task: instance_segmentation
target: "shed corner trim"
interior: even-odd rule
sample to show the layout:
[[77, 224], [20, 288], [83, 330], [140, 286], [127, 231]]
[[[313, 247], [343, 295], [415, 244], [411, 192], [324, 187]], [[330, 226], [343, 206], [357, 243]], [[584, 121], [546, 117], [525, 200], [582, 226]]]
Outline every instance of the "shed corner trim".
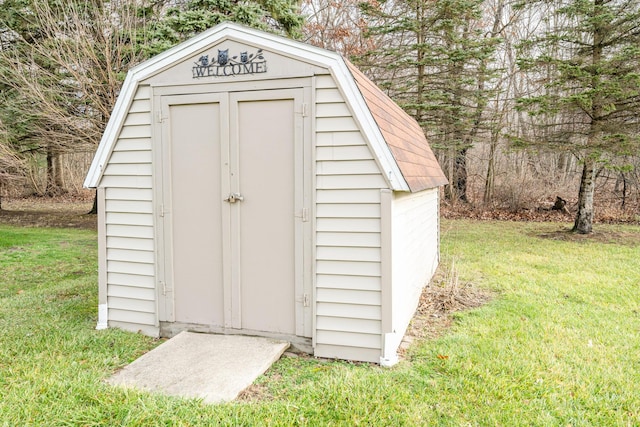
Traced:
[[383, 347], [382, 354], [380, 358], [380, 365], [383, 367], [391, 367], [395, 365], [399, 362], [399, 358], [395, 347], [391, 343], [397, 340], [395, 338], [396, 333], [387, 333], [383, 335]]
[[108, 328], [108, 307], [107, 303], [102, 303], [104, 304], [99, 304], [98, 309], [98, 320], [97, 324], [95, 328], [97, 330], [103, 330]]

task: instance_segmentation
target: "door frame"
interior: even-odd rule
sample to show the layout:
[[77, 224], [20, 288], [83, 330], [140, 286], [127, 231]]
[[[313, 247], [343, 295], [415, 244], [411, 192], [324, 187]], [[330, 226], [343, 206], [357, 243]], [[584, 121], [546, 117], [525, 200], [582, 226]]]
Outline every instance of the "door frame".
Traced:
[[[295, 309], [296, 315], [295, 336], [315, 339], [315, 294], [313, 286], [313, 225], [314, 211], [312, 203], [315, 190], [312, 145], [312, 123], [310, 109], [312, 94], [312, 78], [299, 78], [265, 82], [219, 83], [221, 84], [152, 87], [152, 115], [155, 119], [152, 126], [153, 152], [154, 194], [156, 254], [156, 296], [159, 327], [161, 322], [175, 323], [172, 258], [171, 202], [169, 196], [171, 189], [170, 172], [169, 127], [164, 124], [168, 105], [194, 103], [219, 102], [228, 108], [221, 108], [221, 121], [225, 121], [227, 125], [223, 127], [223, 137], [230, 139], [231, 99], [240, 100], [294, 99], [296, 122], [296, 138], [299, 134], [303, 142], [301, 146], [296, 145], [296, 159], [294, 169], [296, 180], [300, 178], [303, 182], [296, 191], [294, 203], [296, 207], [294, 222], [296, 247], [295, 252]], [[224, 268], [224, 328], [212, 328], [210, 332], [237, 333], [242, 330], [236, 330], [240, 288], [234, 289], [232, 274], [228, 268]], [[236, 257], [230, 250], [231, 232], [238, 232], [222, 226], [228, 235], [223, 244], [223, 265], [234, 261], [226, 259], [226, 254]], [[222, 209], [223, 222], [230, 224], [230, 205], [225, 203]], [[222, 186], [232, 187], [228, 171], [221, 170]], [[222, 163], [220, 167], [233, 161], [228, 150], [223, 149], [221, 155]]]

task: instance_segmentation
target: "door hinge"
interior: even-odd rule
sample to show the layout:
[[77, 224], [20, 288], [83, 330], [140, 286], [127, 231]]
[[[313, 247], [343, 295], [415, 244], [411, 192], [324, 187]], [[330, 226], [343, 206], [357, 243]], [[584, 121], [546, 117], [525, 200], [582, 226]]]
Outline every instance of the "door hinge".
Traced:
[[310, 305], [310, 299], [308, 294], [306, 292], [303, 296], [303, 306], [305, 307], [309, 307]]
[[165, 213], [164, 209], [164, 205], [162, 203], [159, 207], [159, 213], [158, 211], [159, 217], [164, 217]]
[[308, 109], [308, 105], [307, 103], [303, 103], [302, 106], [302, 117], [308, 117], [309, 114]]
[[163, 281], [159, 281], [159, 286], [161, 287], [162, 291], [162, 295], [165, 296], [167, 295], [167, 290], [166, 283]]
[[163, 121], [168, 118], [167, 116], [163, 116], [162, 114], [162, 110], [161, 110], [156, 113], [156, 121], [159, 123], [165, 122]]
[[309, 220], [309, 212], [308, 208], [302, 208], [299, 215], [294, 215], [298, 218], [301, 218], [303, 222], [308, 222]]

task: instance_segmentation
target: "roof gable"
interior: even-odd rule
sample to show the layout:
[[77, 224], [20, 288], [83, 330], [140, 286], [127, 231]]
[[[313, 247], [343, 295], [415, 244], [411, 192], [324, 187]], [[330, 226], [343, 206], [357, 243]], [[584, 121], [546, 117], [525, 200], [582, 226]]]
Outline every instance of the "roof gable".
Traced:
[[411, 191], [416, 192], [444, 185], [448, 182], [437, 160], [430, 147], [422, 129], [418, 123], [402, 109], [350, 62], [346, 61], [347, 65], [355, 80], [357, 85], [361, 92], [370, 111], [394, 157]]
[[[218, 25], [183, 43], [132, 68], [128, 73], [84, 183], [85, 187], [96, 188], [99, 184], [104, 170], [118, 138], [139, 83], [204, 50], [224, 40], [232, 40], [262, 47], [310, 64], [328, 69], [349, 105], [382, 170], [390, 188], [397, 191], [414, 191], [442, 185], [443, 181], [435, 174], [437, 163], [422, 133], [422, 141], [418, 137], [415, 126], [409, 126], [407, 135], [397, 135], [412, 119], [379, 90], [376, 86], [339, 55], [330, 51], [268, 33], [227, 22]], [[430, 162], [427, 169], [419, 163], [424, 160]], [[395, 119], [402, 121], [403, 125], [392, 125]]]

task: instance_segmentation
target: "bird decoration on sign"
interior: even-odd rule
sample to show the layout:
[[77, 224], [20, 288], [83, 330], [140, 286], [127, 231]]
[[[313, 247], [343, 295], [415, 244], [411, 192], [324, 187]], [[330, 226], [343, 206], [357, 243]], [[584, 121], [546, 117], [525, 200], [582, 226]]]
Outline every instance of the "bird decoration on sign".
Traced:
[[249, 53], [249, 51], [241, 51], [238, 55], [230, 56], [228, 47], [227, 49], [217, 49], [217, 54], [208, 54], [200, 56], [192, 68], [193, 78], [212, 77], [219, 77], [263, 73], [267, 73], [267, 63], [262, 49], [258, 49], [255, 53]]

